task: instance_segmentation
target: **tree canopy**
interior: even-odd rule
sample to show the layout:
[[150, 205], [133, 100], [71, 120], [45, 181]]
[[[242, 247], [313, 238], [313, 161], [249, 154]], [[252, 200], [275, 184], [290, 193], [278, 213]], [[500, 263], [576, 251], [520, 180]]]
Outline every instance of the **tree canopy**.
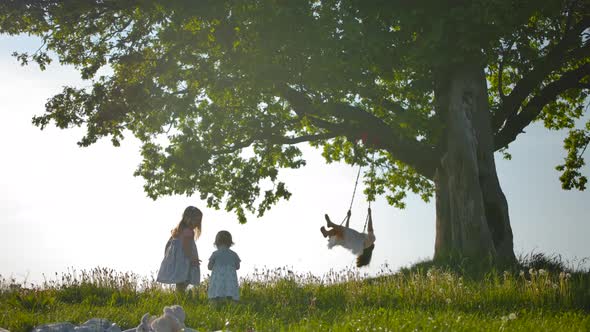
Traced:
[[85, 147], [106, 136], [116, 145], [129, 133], [141, 139], [143, 160], [135, 174], [145, 178], [145, 190], [152, 199], [162, 195], [198, 193], [211, 206], [235, 212], [244, 223], [248, 212], [261, 215], [280, 199], [288, 199], [291, 194], [279, 175], [280, 168], [298, 168], [306, 164], [297, 143], [307, 142], [322, 149], [326, 162], [339, 161], [362, 165], [373, 164], [365, 176], [372, 178], [366, 192], [370, 200], [384, 194], [392, 205], [400, 207], [408, 190], [427, 200], [434, 194], [433, 178], [442, 153], [441, 137], [447, 125], [437, 105], [436, 91], [446, 84], [446, 77], [462, 63], [478, 63], [486, 72], [494, 150], [503, 152], [531, 122], [542, 121], [548, 129], [569, 129], [564, 163], [557, 166], [564, 189], [585, 189], [586, 177], [579, 171], [584, 164], [583, 154], [590, 141], [590, 122], [576, 126], [576, 121], [584, 115], [590, 83], [590, 4], [586, 1], [564, 0], [386, 1], [335, 0], [309, 1], [262, 0], [250, 1], [155, 1], [121, 0], [66, 1], [48, 0], [10, 0], [0, 3], [0, 32], [10, 34], [26, 33], [42, 37], [43, 45], [32, 54], [14, 54], [24, 64], [33, 60], [43, 68], [53, 59], [75, 66], [89, 83], [86, 88], [66, 87], [46, 103], [46, 113], [32, 119], [41, 129], [52, 123], [61, 128], [84, 125], [88, 130], [78, 143]]

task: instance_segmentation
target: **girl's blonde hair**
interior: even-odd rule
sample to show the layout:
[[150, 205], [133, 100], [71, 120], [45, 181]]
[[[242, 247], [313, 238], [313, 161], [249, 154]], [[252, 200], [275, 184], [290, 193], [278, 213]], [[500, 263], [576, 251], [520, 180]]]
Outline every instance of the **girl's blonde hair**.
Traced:
[[201, 224], [203, 213], [196, 207], [192, 206], [188, 206], [184, 211], [182, 218], [178, 225], [171, 231], [172, 237], [178, 237], [181, 231], [186, 228], [193, 229], [195, 233], [195, 239], [198, 239], [200, 237], [202, 226], [202, 222]]
[[224, 246], [228, 248], [235, 244], [233, 242], [231, 233], [225, 230], [222, 230], [217, 233], [214, 244], [217, 247]]

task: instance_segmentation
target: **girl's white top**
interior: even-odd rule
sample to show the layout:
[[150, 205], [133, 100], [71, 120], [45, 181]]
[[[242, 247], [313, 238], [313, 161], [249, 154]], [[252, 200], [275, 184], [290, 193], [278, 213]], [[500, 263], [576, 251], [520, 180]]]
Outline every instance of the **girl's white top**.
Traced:
[[342, 238], [335, 236], [330, 236], [328, 240], [328, 248], [332, 248], [337, 245], [339, 245], [351, 251], [354, 255], [358, 256], [362, 254], [364, 249], [368, 247], [375, 242], [375, 236], [373, 232], [365, 233], [361, 233], [353, 229], [349, 228], [343, 228], [343, 236]]
[[239, 300], [239, 292], [237, 274], [236, 270], [239, 269], [240, 259], [238, 255], [229, 248], [220, 247], [214, 252], [213, 252], [209, 260], [208, 267], [212, 271], [211, 276], [209, 281], [208, 296], [210, 299], [215, 298], [225, 298], [230, 297], [234, 300]]

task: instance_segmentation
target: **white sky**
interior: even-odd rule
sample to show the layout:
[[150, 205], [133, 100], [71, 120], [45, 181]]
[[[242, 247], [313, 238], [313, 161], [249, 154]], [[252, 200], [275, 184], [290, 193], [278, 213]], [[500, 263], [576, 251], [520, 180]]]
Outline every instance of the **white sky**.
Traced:
[[[151, 277], [158, 269], [169, 232], [178, 222], [186, 205], [196, 205], [204, 211], [203, 233], [197, 244], [201, 257], [205, 262], [214, 249], [212, 242], [217, 231], [224, 229], [231, 231], [236, 243], [234, 249], [242, 258], [241, 275], [251, 274], [255, 268], [288, 267], [299, 273], [311, 273], [320, 276], [332, 269], [341, 270], [353, 267], [354, 257], [343, 249], [328, 250], [319, 230], [326, 212], [338, 221], [342, 220], [350, 202], [357, 169], [343, 164], [326, 165], [316, 149], [304, 148], [308, 165], [302, 169], [282, 173], [293, 196], [289, 201], [282, 201], [261, 219], [251, 217], [247, 225], [239, 225], [234, 214], [210, 209], [196, 195], [192, 198], [177, 196], [151, 200], [143, 192], [143, 180], [132, 175], [140, 161], [138, 141], [130, 136], [116, 149], [106, 139], [88, 148], [79, 148], [76, 143], [83, 133], [80, 129], [60, 130], [50, 126], [44, 132], [32, 125], [31, 118], [44, 112], [44, 103], [66, 85], [84, 84], [72, 68], [53, 64], [43, 73], [35, 64], [22, 68], [10, 54], [15, 50], [34, 52], [40, 44], [33, 38], [0, 36], [0, 276], [35, 282], [43, 281], [42, 273], [49, 278], [73, 268], [77, 270], [104, 267]], [[511, 146], [512, 161], [497, 160], [500, 181], [508, 200], [517, 255], [534, 251], [560, 255], [574, 264], [590, 254], [587, 238], [590, 233], [587, 205], [590, 201], [590, 192], [562, 191], [555, 168], [563, 159], [562, 142], [565, 132], [552, 132], [533, 126]], [[393, 270], [432, 257], [435, 233], [435, 211], [433, 202], [427, 204], [409, 194], [406, 210], [399, 210], [387, 205], [383, 198], [372, 204], [377, 241], [371, 266], [362, 270], [372, 274], [378, 273], [386, 264]], [[367, 206], [360, 183], [352, 215], [352, 227], [362, 229]]]

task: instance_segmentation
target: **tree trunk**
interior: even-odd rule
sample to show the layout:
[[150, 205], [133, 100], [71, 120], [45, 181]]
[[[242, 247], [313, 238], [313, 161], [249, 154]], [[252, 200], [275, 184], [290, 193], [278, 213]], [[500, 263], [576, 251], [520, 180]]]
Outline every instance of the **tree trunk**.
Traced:
[[434, 178], [436, 190], [436, 228], [435, 259], [443, 259], [455, 255], [480, 261], [484, 259], [503, 264], [514, 262], [513, 244], [507, 203], [498, 181], [494, 159], [493, 138], [491, 130], [485, 74], [481, 66], [473, 65], [464, 65], [451, 72], [437, 90], [437, 108], [446, 124], [442, 147], [444, 152]]

